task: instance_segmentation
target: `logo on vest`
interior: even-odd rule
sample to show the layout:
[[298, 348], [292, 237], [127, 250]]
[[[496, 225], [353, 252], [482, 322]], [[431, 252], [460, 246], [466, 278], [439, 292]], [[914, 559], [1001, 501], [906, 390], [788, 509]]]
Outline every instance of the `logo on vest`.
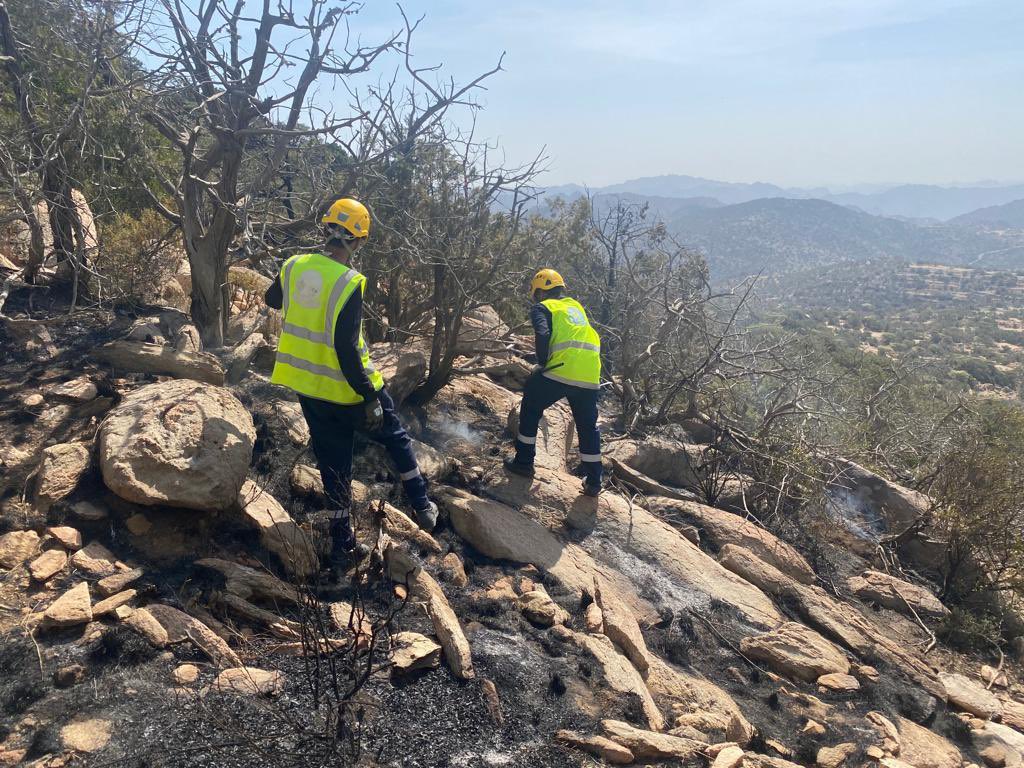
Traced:
[[323, 278], [321, 274], [313, 269], [302, 273], [297, 279], [293, 298], [300, 305], [307, 308], [320, 308], [323, 289]]
[[567, 319], [569, 323], [575, 326], [585, 326], [587, 322], [585, 315], [578, 307], [569, 307], [566, 313]]

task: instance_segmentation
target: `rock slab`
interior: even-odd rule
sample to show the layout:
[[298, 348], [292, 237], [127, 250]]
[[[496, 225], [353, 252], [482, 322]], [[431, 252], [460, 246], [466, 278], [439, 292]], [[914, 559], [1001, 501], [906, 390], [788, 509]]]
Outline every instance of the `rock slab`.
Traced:
[[93, 615], [88, 585], [86, 582], [81, 582], [67, 591], [46, 609], [43, 616], [42, 627], [47, 628], [66, 628], [88, 623], [93, 619]]
[[662, 515], [671, 514], [693, 520], [697, 525], [718, 548], [731, 544], [742, 546], [799, 582], [805, 584], [814, 584], [816, 574], [805, 559], [791, 546], [768, 531], [736, 514], [695, 502], [653, 498], [649, 503], [651, 511]]
[[849, 663], [844, 653], [815, 631], [795, 622], [787, 622], [776, 629], [761, 635], [745, 638], [740, 642], [740, 650], [750, 658], [762, 661], [781, 674], [802, 680], [813, 681], [824, 675], [832, 673], [848, 674]]
[[29, 564], [29, 571], [33, 579], [40, 582], [44, 582], [59, 572], [66, 566], [68, 559], [66, 552], [58, 549], [54, 549], [45, 552]]
[[214, 691], [250, 695], [276, 696], [284, 689], [284, 675], [278, 671], [270, 671], [252, 667], [243, 667], [224, 669], [214, 681], [211, 687]]
[[950, 611], [936, 596], [924, 588], [899, 579], [879, 571], [867, 570], [859, 576], [852, 577], [847, 580], [847, 587], [862, 600], [870, 601], [899, 612], [909, 615], [915, 612], [922, 617], [937, 619], [942, 619], [949, 615]]
[[38, 548], [40, 539], [36, 531], [26, 530], [24, 531], [12, 531], [0, 536], [0, 567], [7, 569], [12, 569], [20, 565], [34, 555]]
[[597, 735], [585, 735], [569, 730], [559, 730], [555, 736], [556, 740], [591, 754], [604, 760], [609, 763], [614, 764], [626, 765], [634, 762], [635, 757], [631, 750], [607, 738]]
[[611, 739], [632, 751], [636, 758], [647, 760], [689, 760], [702, 752], [707, 745], [696, 740], [643, 730], [621, 721], [606, 719], [601, 722], [602, 728]]
[[1002, 714], [1002, 705], [997, 697], [980, 684], [963, 675], [955, 673], [941, 673], [939, 677], [941, 682], [945, 688], [948, 702], [954, 707], [962, 711], [973, 714], [982, 719], [994, 719]]
[[71, 494], [90, 465], [91, 459], [91, 448], [84, 443], [64, 443], [51, 446], [43, 450], [40, 464], [36, 474], [36, 485], [34, 498], [35, 506], [42, 512], [47, 512], [53, 504]]
[[401, 673], [406, 673], [422, 669], [432, 668], [439, 665], [442, 647], [437, 643], [424, 635], [414, 632], [406, 631], [395, 633], [392, 637], [392, 657], [393, 669]]
[[244, 521], [259, 532], [261, 543], [278, 557], [290, 575], [303, 579], [312, 576], [319, 570], [319, 557], [311, 536], [302, 529], [274, 497], [251, 480], [245, 480], [238, 496], [238, 503]]

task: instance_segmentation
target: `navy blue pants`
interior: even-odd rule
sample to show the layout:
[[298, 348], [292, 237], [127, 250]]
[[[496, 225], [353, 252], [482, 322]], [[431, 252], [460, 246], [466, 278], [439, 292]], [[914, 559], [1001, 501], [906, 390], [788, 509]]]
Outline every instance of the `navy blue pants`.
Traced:
[[597, 424], [599, 390], [576, 387], [552, 380], [540, 374], [534, 374], [527, 380], [520, 409], [518, 433], [515, 443], [516, 453], [515, 462], [533, 465], [536, 452], [536, 438], [540, 420], [545, 410], [563, 398], [567, 399], [576, 425], [581, 462], [589, 485], [599, 485], [602, 477], [600, 434]]
[[397, 468], [406, 494], [414, 509], [422, 511], [429, 503], [426, 480], [421, 475], [413, 452], [411, 439], [400, 422], [392, 399], [384, 388], [377, 394], [383, 411], [383, 425], [373, 432], [365, 429], [365, 404], [343, 405], [300, 396], [299, 401], [310, 431], [312, 448], [317, 461], [326, 494], [337, 518], [350, 530], [349, 513], [351, 505], [351, 483], [354, 437], [356, 430], [384, 447]]

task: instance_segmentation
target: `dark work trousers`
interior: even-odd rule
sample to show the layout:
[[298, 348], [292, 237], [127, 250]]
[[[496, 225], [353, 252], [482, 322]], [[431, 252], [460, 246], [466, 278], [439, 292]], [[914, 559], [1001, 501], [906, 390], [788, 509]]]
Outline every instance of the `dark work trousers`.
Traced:
[[534, 374], [527, 380], [520, 410], [518, 433], [515, 443], [516, 451], [515, 462], [533, 465], [536, 452], [536, 438], [540, 420], [545, 410], [563, 398], [567, 399], [576, 425], [581, 462], [585, 472], [588, 485], [599, 485], [602, 477], [600, 434], [597, 424], [599, 390], [581, 388], [554, 381], [539, 374]]
[[406, 494], [414, 509], [422, 510], [429, 504], [426, 479], [421, 476], [413, 451], [411, 439], [400, 422], [392, 399], [384, 388], [377, 395], [383, 411], [383, 425], [373, 432], [365, 429], [365, 404], [343, 405], [306, 397], [299, 395], [299, 401], [310, 431], [312, 448], [317, 460], [325, 492], [336, 518], [342, 520], [350, 534], [351, 483], [354, 435], [357, 430], [384, 447], [397, 468]]

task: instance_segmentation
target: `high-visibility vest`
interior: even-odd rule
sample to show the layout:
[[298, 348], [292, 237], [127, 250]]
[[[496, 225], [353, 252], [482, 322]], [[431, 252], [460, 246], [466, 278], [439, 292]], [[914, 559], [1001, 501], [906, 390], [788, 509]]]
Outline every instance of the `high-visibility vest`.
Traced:
[[584, 309], [577, 301], [571, 298], [547, 299], [541, 302], [552, 314], [552, 331], [544, 376], [555, 381], [587, 389], [599, 389], [601, 369], [600, 350], [600, 337], [590, 324]]
[[[294, 256], [284, 263], [281, 276], [283, 297], [283, 322], [271, 381], [313, 398], [343, 404], [361, 404], [365, 399], [352, 388], [342, 373], [334, 343], [336, 323], [346, 302], [356, 290], [364, 291], [366, 278], [357, 271], [320, 254], [313, 253]], [[372, 366], [368, 349], [360, 329], [359, 348], [362, 365], [374, 389], [379, 391], [383, 386], [383, 377]]]

